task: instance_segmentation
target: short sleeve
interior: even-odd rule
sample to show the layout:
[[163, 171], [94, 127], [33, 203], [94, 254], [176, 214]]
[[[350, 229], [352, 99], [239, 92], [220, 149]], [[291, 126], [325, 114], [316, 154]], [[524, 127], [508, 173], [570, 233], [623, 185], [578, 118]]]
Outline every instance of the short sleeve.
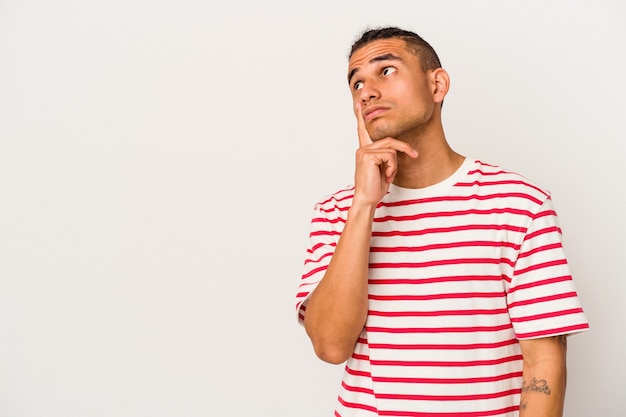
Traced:
[[325, 209], [321, 204], [316, 205], [312, 218], [309, 237], [309, 245], [306, 252], [304, 264], [304, 270], [301, 278], [296, 296], [296, 308], [298, 316], [298, 321], [303, 325], [308, 299], [314, 290], [322, 279], [330, 262], [343, 228], [345, 220], [333, 213], [334, 210]]
[[538, 211], [532, 218], [524, 238], [515, 264], [513, 278], [507, 294], [508, 309], [518, 339], [529, 339], [573, 333], [587, 330], [589, 325], [577, 295], [562, 244], [562, 237], [556, 213], [553, 207], [552, 200], [548, 197]]

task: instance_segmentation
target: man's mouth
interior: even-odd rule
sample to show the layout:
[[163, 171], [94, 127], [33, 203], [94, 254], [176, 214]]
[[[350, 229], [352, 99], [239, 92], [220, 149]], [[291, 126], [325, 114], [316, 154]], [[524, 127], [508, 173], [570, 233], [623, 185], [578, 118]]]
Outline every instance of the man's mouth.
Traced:
[[367, 121], [371, 120], [381, 115], [388, 110], [388, 109], [389, 108], [377, 106], [379, 107], [374, 107], [365, 111], [364, 116], [364, 120]]

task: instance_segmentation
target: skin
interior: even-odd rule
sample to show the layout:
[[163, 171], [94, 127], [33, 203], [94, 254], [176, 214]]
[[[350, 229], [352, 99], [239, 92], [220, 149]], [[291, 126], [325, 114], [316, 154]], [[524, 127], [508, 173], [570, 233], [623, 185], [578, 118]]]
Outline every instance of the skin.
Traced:
[[520, 403], [520, 417], [561, 417], [563, 413], [566, 383], [566, 361], [567, 339], [565, 335], [524, 341], [520, 341], [524, 361], [523, 376], [523, 384]]
[[[392, 38], [372, 42], [354, 52], [349, 62], [348, 77], [357, 124], [359, 147], [356, 152], [355, 193], [345, 226], [325, 275], [309, 299], [304, 324], [317, 356], [327, 362], [337, 364], [344, 362], [351, 356], [356, 342], [364, 327], [368, 312], [368, 267], [372, 224], [376, 207], [387, 192], [391, 183], [407, 188], [422, 188], [441, 182], [455, 172], [463, 162], [464, 157], [452, 150], [446, 139], [441, 120], [441, 105], [449, 89], [450, 81], [447, 72], [441, 68], [423, 71], [418, 57], [408, 49], [402, 39]], [[555, 347], [551, 338], [522, 342], [524, 361], [524, 380], [546, 381], [554, 391], [552, 396], [532, 389], [521, 397], [526, 403], [522, 416], [553, 417], [561, 415], [564, 389], [564, 351], [545, 347]], [[550, 411], [543, 414], [532, 407]]]

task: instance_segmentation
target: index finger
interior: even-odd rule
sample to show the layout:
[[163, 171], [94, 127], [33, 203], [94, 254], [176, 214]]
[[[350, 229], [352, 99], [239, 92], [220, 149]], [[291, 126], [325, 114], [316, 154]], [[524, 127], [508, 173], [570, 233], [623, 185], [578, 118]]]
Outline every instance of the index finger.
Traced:
[[360, 148], [372, 144], [373, 142], [366, 128], [362, 110], [362, 103], [357, 103], [355, 107], [355, 113], [357, 121], [357, 130], [359, 141]]

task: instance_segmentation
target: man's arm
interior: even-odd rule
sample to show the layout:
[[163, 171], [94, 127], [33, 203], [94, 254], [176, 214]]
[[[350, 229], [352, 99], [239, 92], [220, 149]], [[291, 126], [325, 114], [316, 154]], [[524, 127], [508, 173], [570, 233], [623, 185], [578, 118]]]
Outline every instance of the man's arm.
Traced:
[[520, 341], [524, 363], [523, 368], [523, 384], [520, 403], [520, 417], [562, 417], [563, 413], [566, 383], [566, 361], [567, 335]]
[[357, 339], [365, 324], [368, 308], [368, 264], [373, 214], [375, 208], [353, 206], [349, 210], [346, 224], [324, 277], [312, 293], [307, 305], [304, 325], [318, 357], [327, 362], [337, 364], [344, 362], [351, 354]]
[[403, 152], [413, 158], [417, 158], [417, 152], [406, 143], [392, 138], [386, 138], [373, 143], [366, 129], [361, 109], [359, 105], [355, 110], [358, 124], [359, 148], [356, 155], [355, 192], [343, 231], [331, 260], [323, 278], [311, 295], [307, 305], [304, 325], [319, 358], [327, 362], [338, 364], [348, 359], [365, 324], [368, 311], [368, 286], [369, 254], [373, 221], [376, 206], [386, 193], [397, 172], [397, 152]]

